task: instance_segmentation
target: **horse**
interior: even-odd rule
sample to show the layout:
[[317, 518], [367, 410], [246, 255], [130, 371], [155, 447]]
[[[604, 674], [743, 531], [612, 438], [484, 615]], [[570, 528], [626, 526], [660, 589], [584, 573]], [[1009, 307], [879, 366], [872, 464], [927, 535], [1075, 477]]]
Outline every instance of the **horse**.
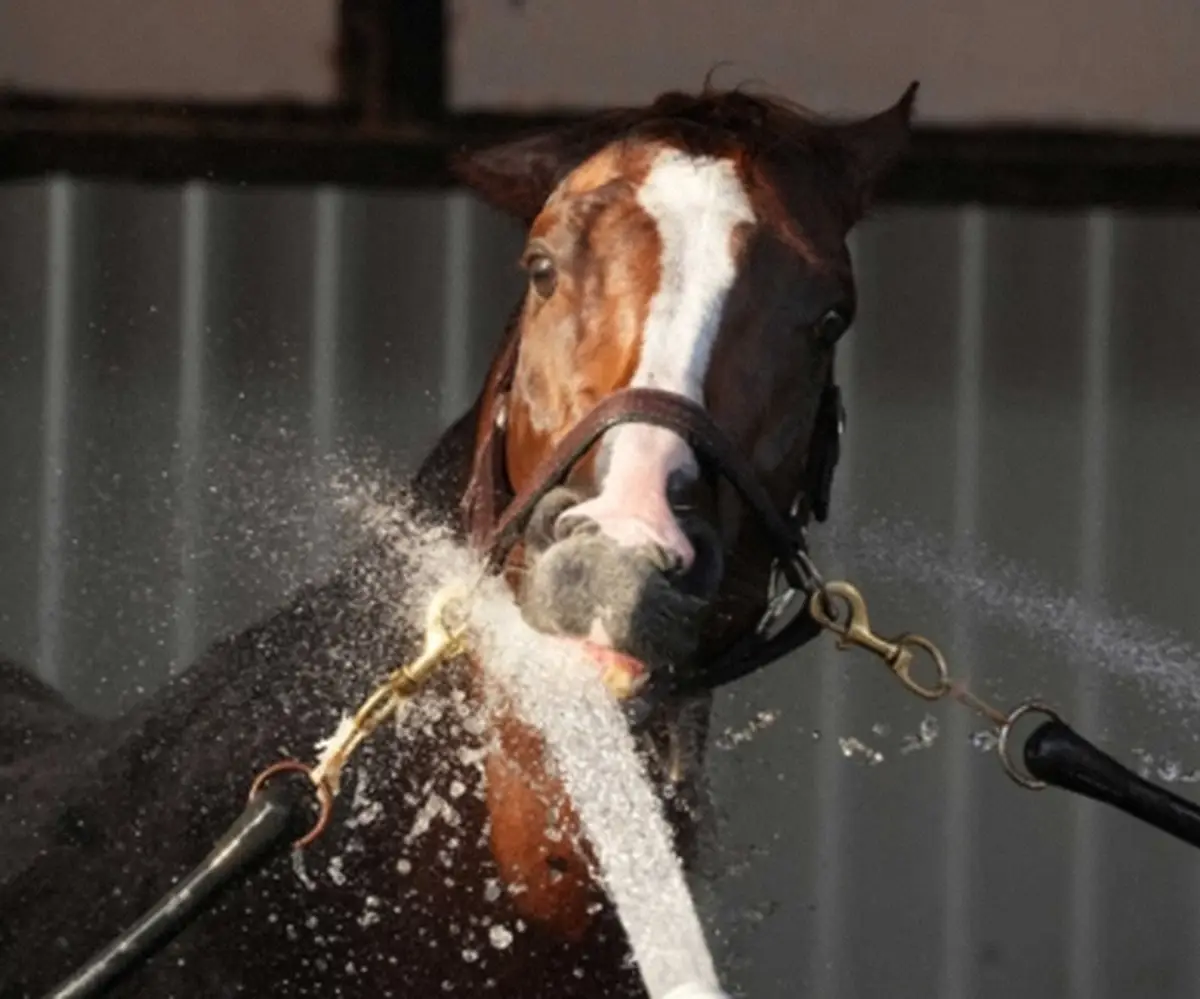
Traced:
[[[743, 89], [667, 93], [645, 106], [613, 110], [457, 155], [454, 168], [463, 184], [526, 227], [525, 285], [475, 402], [440, 438], [410, 482], [414, 504], [436, 522], [489, 550], [529, 625], [580, 647], [623, 688], [684, 859], [694, 861], [701, 817], [704, 744], [713, 690], [814, 637], [806, 620], [765, 631], [796, 573], [775, 542], [826, 516], [841, 417], [833, 371], [836, 346], [853, 321], [856, 289], [846, 239], [907, 144], [916, 83], [890, 108], [868, 117], [837, 121]], [[490, 708], [484, 731], [463, 721], [479, 696], [479, 664], [468, 661], [437, 675], [426, 695], [444, 705], [401, 738], [369, 742], [346, 779], [367, 803], [303, 851], [249, 875], [110, 993], [120, 997], [328, 995], [355, 987], [386, 997], [487, 994], [526, 999], [644, 997], [620, 922], [590, 872], [589, 847], [536, 731], [501, 705]], [[411, 654], [420, 638], [395, 612], [406, 596], [406, 556], [382, 541], [364, 544], [331, 578], [305, 586], [279, 611], [210, 647], [194, 665], [117, 721], [91, 720], [11, 662], [0, 667], [0, 997], [42, 995], [150, 906], [211, 847], [245, 798], [247, 778], [283, 753], [302, 754], [388, 669]]]

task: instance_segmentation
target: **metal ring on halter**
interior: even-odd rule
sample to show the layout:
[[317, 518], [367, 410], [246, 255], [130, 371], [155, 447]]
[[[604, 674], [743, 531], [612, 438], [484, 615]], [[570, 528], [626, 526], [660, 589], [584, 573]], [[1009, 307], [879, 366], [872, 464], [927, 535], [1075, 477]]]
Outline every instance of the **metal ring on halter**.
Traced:
[[306, 835], [294, 842], [293, 846], [298, 849], [303, 849], [316, 840], [323, 832], [329, 823], [333, 806], [333, 794], [324, 780], [314, 779], [312, 769], [299, 761], [290, 759], [280, 761], [268, 767], [257, 775], [252, 784], [247, 798], [252, 799], [271, 777], [283, 772], [292, 772], [303, 773], [311, 782], [317, 796], [319, 807], [319, 812], [316, 823]]
[[999, 731], [997, 750], [1000, 756], [1002, 764], [1008, 776], [1021, 786], [1031, 790], [1042, 790], [1048, 785], [1044, 782], [1036, 779], [1021, 771], [1013, 760], [1009, 750], [1009, 737], [1017, 721], [1027, 714], [1036, 713], [1041, 714], [1053, 721], [1062, 722], [1061, 716], [1051, 707], [1039, 701], [1031, 700], [1020, 704], [1009, 713]]

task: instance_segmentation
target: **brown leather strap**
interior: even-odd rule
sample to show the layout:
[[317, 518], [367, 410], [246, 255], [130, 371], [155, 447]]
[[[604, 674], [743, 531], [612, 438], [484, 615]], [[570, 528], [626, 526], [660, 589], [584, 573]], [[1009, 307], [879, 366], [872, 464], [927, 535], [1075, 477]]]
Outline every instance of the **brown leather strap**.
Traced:
[[476, 549], [484, 551], [501, 511], [510, 498], [505, 462], [505, 433], [509, 399], [519, 354], [519, 327], [515, 313], [505, 333], [505, 339], [484, 390], [483, 399], [489, 410], [483, 414], [487, 422], [481, 430], [482, 439], [476, 449], [470, 481], [461, 501], [461, 512], [469, 540]]
[[573, 467], [607, 430], [624, 423], [637, 422], [660, 426], [678, 434], [736, 488], [770, 538], [778, 558], [794, 587], [812, 590], [815, 580], [799, 556], [804, 544], [803, 534], [780, 514], [748, 462], [701, 406], [678, 394], [650, 388], [628, 388], [606, 397], [569, 431], [554, 450], [538, 465], [527, 487], [510, 502], [482, 547], [493, 561], [502, 560], [515, 543], [540, 499], [565, 480]]

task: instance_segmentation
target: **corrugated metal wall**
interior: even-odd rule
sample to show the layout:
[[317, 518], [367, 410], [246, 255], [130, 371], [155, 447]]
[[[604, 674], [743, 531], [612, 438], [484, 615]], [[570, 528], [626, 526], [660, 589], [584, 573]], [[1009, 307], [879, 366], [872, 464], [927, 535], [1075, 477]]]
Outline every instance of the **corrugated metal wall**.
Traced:
[[[0, 647], [95, 709], [111, 712], [189, 662], [207, 641], [262, 614], [336, 553], [326, 457], [365, 471], [406, 471], [474, 391], [515, 291], [518, 232], [463, 197], [89, 185], [59, 179], [0, 192]], [[856, 237], [863, 310], [840, 361], [851, 416], [834, 517], [817, 545], [829, 575], [846, 574], [863, 585], [880, 631], [919, 630], [944, 646], [955, 670], [1004, 703], [1040, 692], [1119, 756], [1200, 766], [1192, 725], [1200, 693], [1190, 642], [1198, 642], [1200, 534], [1191, 529], [1200, 477], [1197, 377], [1200, 372], [1200, 219], [1024, 214], [968, 210], [882, 210]], [[749, 997], [1009, 997], [1091, 999], [1193, 996], [1200, 985], [1200, 877], [1193, 852], [1100, 807], [1017, 789], [970, 739], [980, 726], [960, 708], [915, 702], [875, 661], [825, 645], [746, 682], [722, 698], [712, 771], [721, 832], [701, 893], [728, 978]], [[883, 757], [878, 763], [841, 748], [852, 737]]]

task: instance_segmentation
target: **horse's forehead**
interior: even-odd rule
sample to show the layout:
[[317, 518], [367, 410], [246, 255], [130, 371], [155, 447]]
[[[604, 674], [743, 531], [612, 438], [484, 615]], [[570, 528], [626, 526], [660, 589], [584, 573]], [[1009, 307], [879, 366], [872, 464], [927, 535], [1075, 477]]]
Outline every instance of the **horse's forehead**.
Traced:
[[654, 160], [664, 148], [661, 143], [649, 142], [645, 143], [619, 143], [608, 146], [593, 155], [573, 170], [564, 180], [560, 192], [562, 197], [571, 197], [589, 194], [615, 181], [622, 181], [632, 188], [640, 186], [650, 171]]
[[632, 200], [637, 200], [640, 193], [661, 169], [664, 163], [691, 163], [710, 166], [716, 163], [722, 166], [741, 188], [746, 186], [746, 179], [742, 175], [742, 161], [735, 155], [690, 154], [667, 140], [643, 140], [634, 142], [616, 142], [600, 150], [571, 171], [548, 200], [546, 211], [554, 214], [570, 203], [610, 191], [618, 186]]
[[[676, 200], [684, 211], [711, 197], [749, 201], [749, 190], [738, 157], [691, 154], [666, 141], [646, 140], [635, 142], [616, 142], [594, 154], [570, 172], [552, 194], [530, 230], [530, 237], [542, 237], [572, 219], [584, 217], [588, 205], [619, 202], [635, 208], [634, 216], [647, 214], [648, 199], [668, 205]], [[716, 186], [692, 183], [693, 167], [697, 176], [714, 176], [714, 166], [723, 182]], [[679, 191], [679, 198], [670, 196], [676, 187]]]
[[581, 207], [593, 201], [604, 192], [612, 190], [620, 183], [622, 193], [631, 197], [647, 176], [658, 149], [654, 147], [628, 144], [613, 144], [595, 153], [571, 171], [551, 194], [530, 228], [529, 237], [535, 238], [543, 237], [579, 216]]

